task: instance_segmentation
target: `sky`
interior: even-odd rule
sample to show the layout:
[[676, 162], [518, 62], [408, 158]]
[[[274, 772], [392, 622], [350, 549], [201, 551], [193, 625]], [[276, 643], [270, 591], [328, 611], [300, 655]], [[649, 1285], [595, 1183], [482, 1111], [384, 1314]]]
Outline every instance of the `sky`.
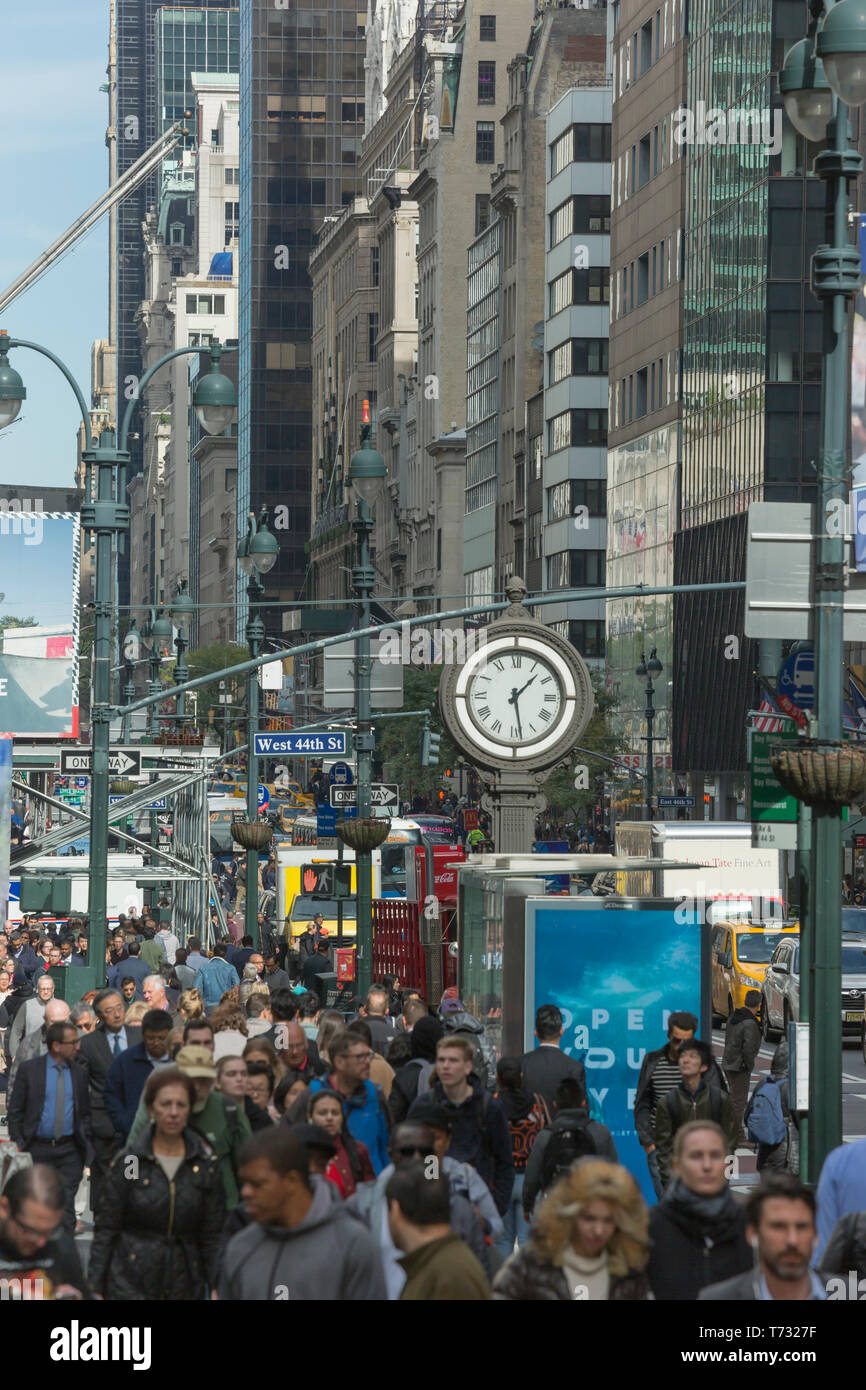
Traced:
[[[104, 142], [109, 98], [98, 89], [107, 80], [108, 0], [40, 0], [39, 4], [4, 6], [0, 52], [0, 79], [7, 136], [0, 146], [0, 288], [5, 288], [106, 189], [108, 182], [108, 152]], [[72, 250], [0, 316], [0, 326], [12, 336], [41, 343], [64, 361], [90, 401], [90, 344], [107, 333], [107, 216]], [[24, 380], [27, 396], [18, 421], [0, 434], [0, 483], [63, 487], [73, 485], [80, 413], [71, 388], [54, 365], [34, 352], [19, 348], [9, 358]]]

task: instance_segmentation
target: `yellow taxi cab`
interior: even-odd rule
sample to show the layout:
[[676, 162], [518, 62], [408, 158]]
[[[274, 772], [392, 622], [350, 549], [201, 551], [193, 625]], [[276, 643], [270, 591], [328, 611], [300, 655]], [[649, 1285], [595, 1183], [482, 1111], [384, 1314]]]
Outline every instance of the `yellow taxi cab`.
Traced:
[[[316, 806], [315, 799], [312, 795], [305, 793], [297, 782], [290, 782], [286, 784], [263, 783], [267, 789], [270, 801], [284, 804], [288, 809], [307, 814], [315, 812]], [[232, 793], [237, 797], [246, 798], [246, 783], [235, 785]]]
[[[297, 947], [298, 940], [316, 914], [322, 913], [324, 919], [323, 925], [333, 945], [338, 935], [338, 904], [336, 900], [310, 897], [298, 891], [293, 898], [286, 927], [286, 935], [290, 929], [293, 947]], [[354, 940], [356, 934], [356, 902], [355, 897], [342, 901], [342, 936]], [[355, 886], [353, 866], [353, 892]]]
[[761, 988], [773, 951], [784, 934], [799, 932], [799, 923], [794, 921], [746, 922], [719, 922], [713, 925], [711, 935], [711, 988], [713, 1019], [727, 1019], [736, 1009], [743, 1007], [747, 991]]

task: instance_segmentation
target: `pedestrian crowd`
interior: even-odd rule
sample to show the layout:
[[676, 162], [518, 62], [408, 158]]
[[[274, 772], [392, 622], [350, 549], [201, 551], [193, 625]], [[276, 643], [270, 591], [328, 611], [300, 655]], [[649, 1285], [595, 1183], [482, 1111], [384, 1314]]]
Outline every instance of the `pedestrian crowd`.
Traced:
[[[750, 1094], [761, 1038], [754, 995], [730, 1017], [719, 1063], [690, 1013], [673, 1010], [663, 1045], [643, 1057], [635, 1093], [634, 1124], [648, 1171], [635, 1174], [620, 1162], [615, 1136], [590, 1104], [583, 1062], [563, 1050], [564, 1016], [550, 1003], [536, 1011], [536, 1046], [522, 1056], [497, 1058], [482, 1024], [449, 988], [435, 1008], [392, 977], [375, 984], [350, 1015], [326, 1008], [318, 987], [329, 948], [314, 921], [299, 946], [300, 980], [294, 983], [269, 943], [180, 941], [167, 922], [130, 913], [108, 943], [103, 987], [78, 999], [73, 983], [55, 998], [55, 971], [85, 965], [88, 943], [82, 918], [53, 931], [26, 920], [0, 933], [0, 1030], [7, 1113], [0, 1134], [0, 1280], [17, 1279], [45, 1297], [121, 1300], [704, 1300], [769, 1301], [848, 1297], [847, 1271], [866, 1277], [866, 1139], [829, 1155], [816, 1194], [799, 1182], [796, 1117], [791, 1110], [785, 1045]], [[738, 1157], [747, 1141], [755, 1147], [760, 1180], [743, 1200], [731, 1190]], [[648, 1207], [640, 1188], [644, 1177], [659, 1199]]]

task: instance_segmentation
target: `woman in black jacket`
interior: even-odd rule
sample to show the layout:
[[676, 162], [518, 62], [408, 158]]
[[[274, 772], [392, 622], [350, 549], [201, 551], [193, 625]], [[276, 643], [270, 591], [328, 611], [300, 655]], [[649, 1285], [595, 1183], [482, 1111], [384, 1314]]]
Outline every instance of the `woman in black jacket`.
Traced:
[[146, 1300], [178, 1301], [205, 1300], [211, 1281], [211, 1272], [225, 1215], [225, 1196], [218, 1161], [187, 1123], [195, 1097], [194, 1083], [174, 1067], [154, 1071], [146, 1083], [144, 1097], [152, 1123], [145, 1139], [118, 1154], [112, 1162], [95, 1217], [95, 1231], [89, 1271], [90, 1282], [98, 1298], [123, 1301]]

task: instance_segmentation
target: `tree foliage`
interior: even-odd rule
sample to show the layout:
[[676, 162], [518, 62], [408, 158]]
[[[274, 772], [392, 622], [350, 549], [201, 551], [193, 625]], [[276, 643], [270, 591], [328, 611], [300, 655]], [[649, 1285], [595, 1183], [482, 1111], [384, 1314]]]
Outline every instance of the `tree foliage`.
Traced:
[[[249, 651], [238, 644], [218, 642], [194, 649], [185, 654], [185, 660], [191, 680], [248, 661]], [[233, 688], [231, 678], [226, 678], [226, 689], [220, 692], [219, 681], [198, 688], [198, 722], [201, 727], [208, 722], [210, 709], [214, 708], [214, 719], [219, 719], [223, 707], [219, 700], [220, 694], [231, 694], [234, 687], [233, 704], [238, 705], [245, 701], [245, 677], [235, 678]], [[230, 719], [236, 719], [238, 710], [230, 710]]]
[[428, 710], [430, 714], [429, 727], [441, 735], [438, 766], [422, 767], [419, 761], [420, 736], [424, 726], [424, 717], [394, 719], [383, 717], [375, 721], [377, 736], [377, 752], [383, 763], [383, 781], [400, 785], [401, 798], [408, 799], [417, 794], [431, 796], [442, 786], [446, 768], [453, 768], [460, 753], [448, 735], [439, 713], [438, 688], [443, 669], [441, 665], [426, 669], [410, 666], [404, 668], [404, 709]]
[[[593, 715], [579, 742], [579, 747], [573, 749], [567, 761], [558, 766], [541, 788], [548, 800], [550, 813], [560, 818], [566, 818], [571, 810], [577, 815], [586, 807], [595, 804], [597, 799], [596, 779], [603, 775], [609, 776], [613, 769], [611, 763], [599, 757], [593, 757], [592, 753], [604, 754], [608, 758], [615, 758], [626, 749], [625, 740], [612, 729], [612, 716], [616, 707], [615, 699], [595, 681], [595, 705]], [[586, 770], [579, 780], [587, 784], [581, 788], [574, 785], [579, 768]]]

